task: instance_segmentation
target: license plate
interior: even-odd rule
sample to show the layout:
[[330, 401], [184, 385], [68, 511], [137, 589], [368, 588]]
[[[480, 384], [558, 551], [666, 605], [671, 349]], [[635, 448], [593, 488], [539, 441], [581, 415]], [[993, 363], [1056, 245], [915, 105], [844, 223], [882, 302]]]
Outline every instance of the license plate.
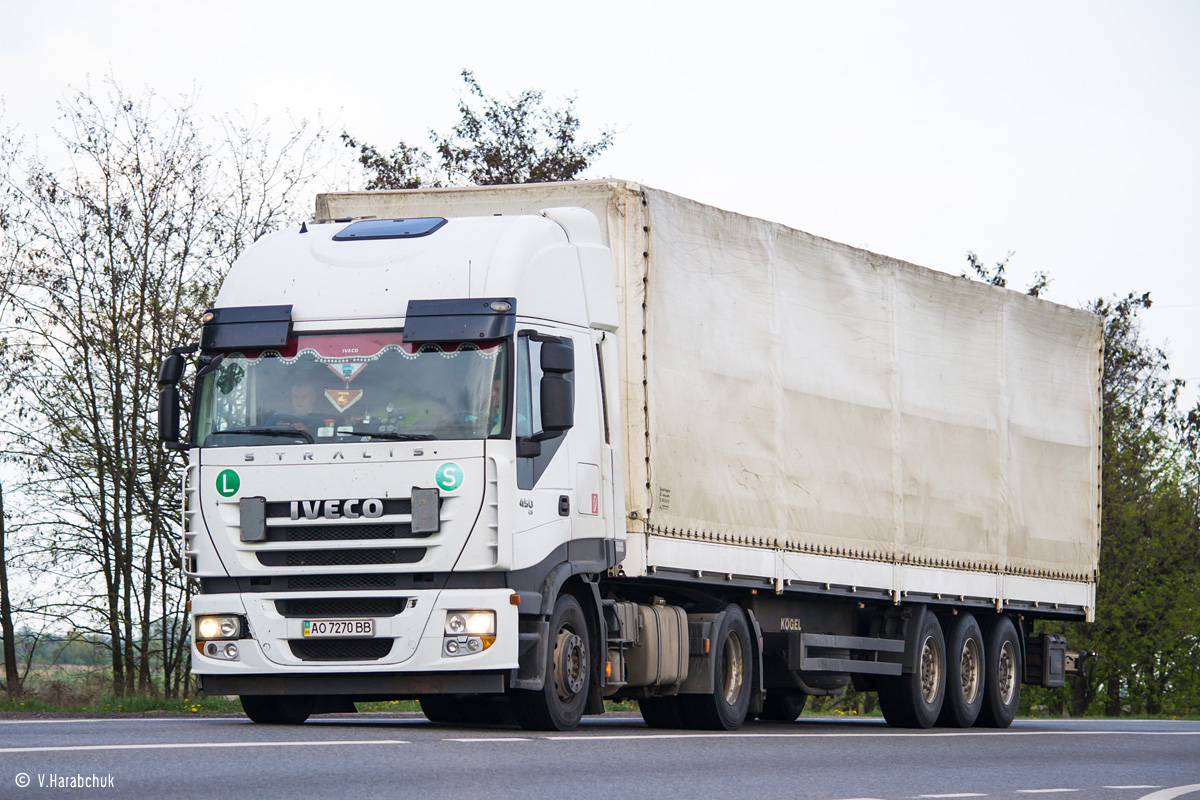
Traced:
[[302, 636], [316, 638], [325, 637], [371, 637], [375, 636], [374, 619], [324, 619], [322, 620], [304, 620], [302, 624]]

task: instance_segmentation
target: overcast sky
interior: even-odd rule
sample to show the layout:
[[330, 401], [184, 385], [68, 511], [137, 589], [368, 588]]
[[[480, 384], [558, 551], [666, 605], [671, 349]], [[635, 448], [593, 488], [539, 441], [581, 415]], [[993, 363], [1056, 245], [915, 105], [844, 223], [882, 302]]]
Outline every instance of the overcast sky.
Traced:
[[968, 249], [992, 263], [1012, 251], [1012, 286], [1024, 289], [1037, 269], [1051, 274], [1049, 299], [1074, 305], [1096, 296], [1150, 291], [1157, 304], [1145, 318], [1145, 335], [1171, 349], [1175, 375], [1189, 379], [1189, 399], [1200, 382], [1200, 264], [1194, 242], [1200, 217], [1200, 2], [713, 2], [373, 2], [88, 2], [0, 0], [0, 86], [5, 123], [46, 141], [67, 86], [97, 85], [109, 72], [130, 91], [148, 87], [169, 97], [199, 89], [201, 109], [213, 116], [227, 111], [316, 118], [386, 148], [400, 139], [425, 146], [428, 129], [452, 125], [464, 67], [474, 70], [485, 90], [496, 95], [538, 87], [555, 103], [572, 95], [589, 134], [608, 124], [620, 131], [615, 144], [587, 176], [624, 178], [945, 271], [960, 273]]

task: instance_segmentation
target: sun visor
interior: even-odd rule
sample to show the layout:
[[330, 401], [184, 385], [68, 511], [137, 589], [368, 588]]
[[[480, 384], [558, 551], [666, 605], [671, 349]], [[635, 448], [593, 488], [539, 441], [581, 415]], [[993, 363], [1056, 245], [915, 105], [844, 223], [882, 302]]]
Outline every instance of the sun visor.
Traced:
[[201, 348], [205, 350], [215, 349], [280, 347], [285, 345], [291, 332], [292, 305], [278, 305], [209, 309], [202, 317]]
[[450, 342], [500, 338], [512, 335], [516, 327], [515, 298], [469, 298], [463, 299], [410, 300], [407, 309], [403, 335], [404, 342]]

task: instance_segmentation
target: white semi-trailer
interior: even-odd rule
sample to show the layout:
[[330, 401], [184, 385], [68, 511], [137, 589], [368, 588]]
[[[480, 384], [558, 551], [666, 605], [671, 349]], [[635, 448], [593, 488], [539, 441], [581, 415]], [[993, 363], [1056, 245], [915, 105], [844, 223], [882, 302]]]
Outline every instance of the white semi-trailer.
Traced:
[[[570, 729], [607, 699], [635, 698], [651, 726], [734, 729], [748, 719], [795, 720], [808, 696], [872, 689], [892, 725], [1008, 726], [1016, 712], [1022, 683], [1057, 686], [1080, 665], [1061, 637], [1036, 631], [1037, 620], [1093, 618], [1099, 546], [1101, 325], [1085, 312], [930, 270], [628, 182], [596, 182], [321, 195], [314, 221], [262, 238], [234, 264], [193, 346], [179, 347], [161, 370], [160, 426], [168, 445], [184, 451], [184, 570], [195, 582], [192, 666], [207, 693], [238, 695], [254, 721], [293, 723], [364, 700], [415, 698], [436, 722], [471, 721], [508, 707], [528, 729]], [[181, 437], [179, 382], [193, 384], [189, 430]]]

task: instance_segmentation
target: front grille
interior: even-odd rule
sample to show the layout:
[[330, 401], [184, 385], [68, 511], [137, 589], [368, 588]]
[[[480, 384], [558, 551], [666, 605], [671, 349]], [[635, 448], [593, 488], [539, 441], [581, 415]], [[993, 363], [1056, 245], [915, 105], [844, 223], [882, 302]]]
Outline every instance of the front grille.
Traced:
[[266, 542], [331, 541], [424, 538], [432, 534], [413, 534], [411, 524], [405, 523], [396, 524], [366, 524], [283, 526], [267, 526], [266, 531]]
[[378, 660], [384, 658], [391, 650], [394, 640], [390, 638], [366, 638], [362, 639], [311, 639], [289, 640], [290, 647], [295, 657], [305, 661], [359, 661]]
[[426, 548], [377, 548], [373, 549], [310, 550], [287, 550], [261, 551], [257, 553], [258, 560], [263, 566], [319, 567], [414, 563], [424, 559]]
[[408, 606], [408, 598], [311, 598], [275, 600], [276, 609], [283, 616], [289, 618], [309, 618], [326, 616], [337, 617], [387, 617], [399, 615]]
[[321, 575], [291, 576], [287, 578], [287, 590], [348, 590], [371, 589], [387, 589], [394, 588], [396, 584], [396, 576], [384, 574], [354, 574], [350, 575]]

